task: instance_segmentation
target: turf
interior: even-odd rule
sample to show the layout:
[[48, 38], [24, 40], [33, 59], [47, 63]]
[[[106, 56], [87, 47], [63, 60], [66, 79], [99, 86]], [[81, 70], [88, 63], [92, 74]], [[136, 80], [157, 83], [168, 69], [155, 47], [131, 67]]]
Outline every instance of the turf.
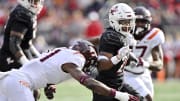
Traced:
[[[82, 86], [77, 82], [73, 80], [69, 80], [57, 86], [57, 90], [55, 96], [56, 97], [52, 100], [49, 100], [51, 101], [91, 101], [91, 96], [92, 98], [91, 91], [86, 88]], [[180, 81], [176, 81], [172, 80], [171, 81], [161, 82], [154, 81], [155, 87], [155, 92], [154, 101], [180, 101]], [[41, 97], [40, 101], [49, 101], [45, 97], [43, 93], [43, 90], [42, 90]]]

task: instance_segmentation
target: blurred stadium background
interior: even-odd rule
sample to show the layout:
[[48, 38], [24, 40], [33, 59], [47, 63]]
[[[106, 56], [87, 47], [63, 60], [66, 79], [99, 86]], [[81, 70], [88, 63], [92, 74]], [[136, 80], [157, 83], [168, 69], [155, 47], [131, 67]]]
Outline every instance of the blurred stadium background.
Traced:
[[[164, 69], [157, 73], [151, 73], [154, 80], [155, 88], [155, 101], [180, 101], [180, 66], [180, 19], [179, 21], [180, 15], [180, 0], [45, 0], [45, 5], [38, 17], [38, 31], [36, 39], [34, 41], [35, 46], [42, 52], [55, 47], [66, 46], [69, 42], [79, 38], [90, 38], [95, 36], [99, 36], [104, 31], [104, 27], [108, 27], [107, 20], [107, 12], [109, 7], [113, 4], [117, 2], [123, 2], [127, 3], [133, 7], [138, 5], [142, 5], [146, 7], [151, 11], [153, 19], [152, 26], [158, 27], [162, 29], [165, 33], [166, 41], [163, 46], [164, 52]], [[81, 86], [76, 82], [71, 80], [58, 86], [57, 93], [55, 96], [55, 100], [51, 101], [91, 101], [91, 92]], [[11, 9], [16, 5], [16, 0], [0, 0], [0, 47], [3, 39], [3, 28], [5, 24]], [[41, 101], [47, 101], [42, 94]]]

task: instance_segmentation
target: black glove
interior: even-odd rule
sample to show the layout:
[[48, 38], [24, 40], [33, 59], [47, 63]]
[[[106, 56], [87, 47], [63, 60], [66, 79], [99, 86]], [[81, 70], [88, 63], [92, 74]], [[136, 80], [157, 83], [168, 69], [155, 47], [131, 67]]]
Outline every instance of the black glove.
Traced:
[[49, 99], [53, 99], [54, 97], [54, 93], [56, 93], [56, 86], [53, 84], [46, 84], [48, 85], [44, 88], [44, 92], [45, 96]]

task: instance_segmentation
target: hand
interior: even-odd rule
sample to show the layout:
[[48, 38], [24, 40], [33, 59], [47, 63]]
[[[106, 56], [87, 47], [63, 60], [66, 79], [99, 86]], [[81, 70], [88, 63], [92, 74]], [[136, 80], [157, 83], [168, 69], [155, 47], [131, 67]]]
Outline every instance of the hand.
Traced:
[[49, 99], [53, 99], [54, 97], [54, 93], [56, 93], [56, 85], [52, 84], [48, 84], [44, 89], [44, 92], [47, 98]]
[[118, 50], [117, 58], [118, 56], [118, 58], [123, 60], [128, 57], [131, 50], [130, 48], [129, 50], [129, 46], [125, 46], [121, 48]]
[[129, 100], [127, 101], [139, 101], [141, 100], [137, 97], [132, 95], [129, 95]]
[[19, 60], [19, 61], [22, 65], [28, 62], [29, 62], [29, 61], [25, 55], [24, 55], [20, 57]]
[[125, 92], [122, 92], [116, 91], [115, 98], [120, 101], [139, 101], [141, 100], [137, 97], [129, 94]]

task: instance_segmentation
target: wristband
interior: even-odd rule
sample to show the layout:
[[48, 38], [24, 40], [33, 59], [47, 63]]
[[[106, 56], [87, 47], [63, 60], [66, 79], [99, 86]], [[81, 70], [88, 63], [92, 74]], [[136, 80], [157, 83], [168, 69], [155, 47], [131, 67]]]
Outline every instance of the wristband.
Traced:
[[116, 93], [116, 90], [112, 88], [110, 92], [110, 96], [115, 97]]
[[30, 61], [26, 58], [27, 57], [23, 55], [23, 56], [20, 57], [19, 61], [22, 65]]
[[85, 75], [81, 76], [79, 81], [81, 84], [85, 84], [84, 83], [88, 78], [91, 78], [87, 75], [83, 76]]
[[115, 56], [113, 56], [112, 58], [111, 56], [111, 61], [114, 65], [118, 64], [121, 60], [119, 57]]

